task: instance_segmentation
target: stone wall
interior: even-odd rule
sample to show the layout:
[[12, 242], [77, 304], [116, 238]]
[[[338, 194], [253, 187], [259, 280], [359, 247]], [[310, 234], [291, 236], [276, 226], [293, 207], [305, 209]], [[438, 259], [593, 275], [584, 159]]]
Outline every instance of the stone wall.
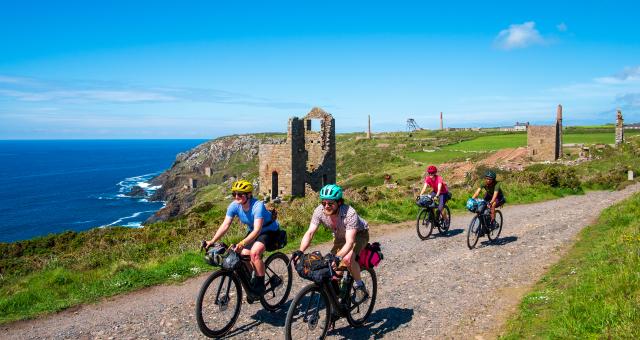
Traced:
[[[335, 121], [331, 115], [318, 108], [314, 108], [303, 118], [293, 117], [289, 119], [288, 133], [286, 143], [277, 145], [267, 144], [260, 144], [259, 159], [260, 194], [274, 198], [286, 195], [299, 196], [304, 196], [306, 183], [317, 192], [324, 184], [336, 182]], [[320, 131], [312, 131], [312, 123], [314, 119], [320, 122]]]
[[530, 125], [527, 129], [527, 149], [529, 157], [535, 161], [552, 161], [556, 160], [556, 126], [534, 126]]

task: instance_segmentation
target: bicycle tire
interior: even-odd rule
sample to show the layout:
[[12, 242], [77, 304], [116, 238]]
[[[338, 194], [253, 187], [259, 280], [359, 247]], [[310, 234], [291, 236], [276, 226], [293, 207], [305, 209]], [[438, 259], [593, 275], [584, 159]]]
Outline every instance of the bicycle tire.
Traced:
[[[366, 272], [367, 272], [371, 279], [371, 283], [364, 286], [367, 288], [370, 295], [369, 298], [370, 303], [367, 308], [363, 316], [357, 319], [353, 317], [352, 312], [355, 308], [352, 309], [351, 305], [353, 301], [349, 297], [349, 303], [347, 303], [348, 312], [346, 316], [348, 322], [351, 326], [355, 327], [359, 327], [363, 325], [371, 314], [375, 305], [376, 300], [377, 296], [377, 277], [375, 272], [372, 268], [370, 269], [361, 269], [361, 275]], [[351, 282], [351, 287], [349, 287], [350, 297], [354, 294], [355, 291], [353, 287], [353, 279]]]
[[[219, 270], [207, 278], [201, 287], [196, 300], [196, 317], [199, 328], [204, 335], [214, 338], [222, 336], [229, 332], [237, 320], [240, 312], [242, 301], [242, 289], [238, 277], [232, 272], [223, 270]], [[211, 326], [217, 322], [214, 320], [210, 322], [204, 318], [209, 316], [209, 313], [203, 316], [203, 306], [209, 306], [211, 303], [220, 306], [216, 307], [221, 311], [230, 300], [224, 302], [223, 305], [218, 305], [218, 301], [208, 301], [204, 301], [208, 291], [214, 293], [214, 299], [217, 300], [221, 289], [224, 289], [225, 279], [227, 286], [227, 294], [233, 292], [237, 293], [234, 298], [236, 303], [231, 318], [222, 328], [212, 330]], [[213, 292], [213, 290], [209, 290], [213, 281], [221, 277], [223, 278], [218, 287], [218, 292]], [[232, 283], [234, 288], [229, 287]]]
[[[271, 295], [274, 300], [274, 304], [268, 296], [274, 292], [268, 292], [260, 298], [260, 302], [265, 309], [272, 312], [278, 310], [287, 299], [290, 293], [292, 282], [292, 269], [288, 256], [281, 252], [277, 252], [270, 255], [265, 262], [265, 285], [272, 281], [272, 278], [275, 273], [283, 281], [282, 283], [286, 284], [282, 297], [278, 299], [276, 294]], [[278, 260], [283, 261], [284, 267], [287, 273], [287, 277], [283, 279], [280, 274], [282, 272], [276, 273], [269, 267]], [[270, 290], [270, 285], [265, 288]]]
[[481, 222], [477, 215], [472, 218], [472, 219], [469, 225], [467, 233], [467, 244], [469, 248], [469, 249], [473, 249], [477, 243], [480, 235], [481, 226]]
[[449, 230], [451, 221], [451, 215], [449, 207], [445, 204], [443, 210], [446, 210], [447, 214], [447, 219], [445, 220], [441, 219], [439, 212], [438, 213], [438, 218], [440, 219], [440, 223], [438, 224], [438, 228], [439, 232], [443, 234], [447, 232]]
[[496, 210], [495, 213], [495, 222], [497, 223], [497, 227], [491, 230], [487, 233], [489, 240], [494, 241], [498, 239], [502, 229], [503, 223], [503, 216], [500, 210]]
[[417, 217], [416, 226], [418, 236], [421, 240], [425, 240], [431, 236], [433, 229], [433, 225], [432, 220], [430, 217], [429, 210], [427, 209], [422, 209], [419, 213]]
[[[315, 339], [324, 339], [327, 333], [332, 314], [332, 308], [327, 294], [321, 286], [312, 283], [302, 288], [294, 298], [287, 312], [285, 323], [285, 340], [301, 339], [296, 331], [295, 337], [292, 337], [292, 326], [295, 317], [299, 316], [298, 313], [298, 306], [303, 307], [306, 300], [304, 299], [307, 294], [311, 293], [311, 295], [308, 299], [308, 301], [302, 322], [306, 323], [309, 330], [314, 330], [319, 324], [321, 328], [319, 336], [313, 337]], [[325, 309], [325, 320], [320, 324], [320, 315], [315, 318], [315, 314], [311, 314], [311, 321], [304, 320], [309, 316], [309, 308], [314, 302], [316, 295], [317, 297], [317, 305], [318, 313], [321, 314], [320, 310]], [[309, 339], [309, 336], [304, 337]]]

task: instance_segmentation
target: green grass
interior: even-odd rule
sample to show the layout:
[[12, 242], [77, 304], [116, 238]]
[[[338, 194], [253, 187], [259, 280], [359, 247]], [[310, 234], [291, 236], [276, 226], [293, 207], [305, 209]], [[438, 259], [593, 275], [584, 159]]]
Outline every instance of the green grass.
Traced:
[[527, 141], [527, 137], [526, 133], [512, 133], [508, 134], [488, 136], [483, 136], [470, 140], [446, 146], [442, 149], [447, 150], [458, 150], [470, 152], [479, 152], [494, 151], [507, 148], [514, 148], [524, 146], [526, 146]]
[[603, 338], [640, 338], [640, 213], [640, 194], [636, 194], [629, 199], [605, 210], [596, 224], [586, 228], [579, 234], [578, 241], [561, 261], [552, 267], [531, 292], [524, 297], [517, 313], [508, 323], [503, 339], [539, 338], [543, 339], [558, 338], [588, 339]]

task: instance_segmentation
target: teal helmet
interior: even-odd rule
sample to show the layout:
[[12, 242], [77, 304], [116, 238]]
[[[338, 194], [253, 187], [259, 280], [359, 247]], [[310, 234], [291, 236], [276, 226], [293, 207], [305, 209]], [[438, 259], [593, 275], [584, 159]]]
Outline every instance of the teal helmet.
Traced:
[[333, 184], [328, 184], [321, 188], [321, 189], [319, 193], [320, 199], [325, 200], [325, 199], [330, 200], [338, 200], [342, 198], [343, 194], [343, 190], [340, 186]]
[[487, 170], [485, 173], [485, 178], [489, 178], [493, 180], [496, 180], [497, 177], [495, 172], [491, 170]]

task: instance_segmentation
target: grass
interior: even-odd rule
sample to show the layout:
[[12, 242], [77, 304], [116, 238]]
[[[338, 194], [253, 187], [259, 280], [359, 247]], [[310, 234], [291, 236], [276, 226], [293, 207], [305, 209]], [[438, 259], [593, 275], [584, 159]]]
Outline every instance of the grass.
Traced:
[[579, 234], [578, 241], [561, 261], [552, 267], [529, 294], [524, 297], [517, 313], [508, 323], [503, 339], [541, 338], [567, 338], [584, 339], [607, 338], [640, 338], [640, 213], [640, 194], [636, 194], [629, 199], [605, 210], [596, 224], [586, 228]]
[[449, 150], [458, 150], [470, 152], [482, 152], [493, 151], [508, 148], [514, 148], [524, 146], [526, 146], [527, 140], [526, 133], [512, 133], [508, 134], [491, 136], [482, 136], [468, 141], [464, 141], [459, 143], [446, 146], [442, 149]]

